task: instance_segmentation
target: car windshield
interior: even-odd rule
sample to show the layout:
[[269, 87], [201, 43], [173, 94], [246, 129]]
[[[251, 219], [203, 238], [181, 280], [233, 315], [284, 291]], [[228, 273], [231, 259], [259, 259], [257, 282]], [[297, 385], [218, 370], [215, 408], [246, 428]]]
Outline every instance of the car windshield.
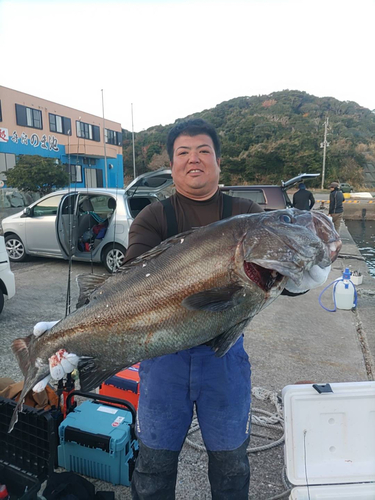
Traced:
[[237, 197], [249, 199], [259, 204], [264, 204], [267, 202], [266, 201], [263, 190], [230, 190], [229, 189], [228, 194], [234, 197]]

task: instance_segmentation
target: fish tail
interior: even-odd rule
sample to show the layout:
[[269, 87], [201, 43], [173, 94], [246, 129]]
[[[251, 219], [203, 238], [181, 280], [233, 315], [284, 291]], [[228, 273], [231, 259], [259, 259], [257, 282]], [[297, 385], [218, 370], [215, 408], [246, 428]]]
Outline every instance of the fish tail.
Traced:
[[30, 349], [33, 337], [36, 337], [32, 334], [27, 337], [15, 339], [12, 343], [12, 350], [18, 362], [18, 364], [25, 378], [30, 368]]
[[9, 424], [8, 433], [10, 433], [13, 429], [18, 420], [18, 415], [22, 410], [26, 395], [34, 386], [34, 385], [46, 375], [46, 369], [41, 367], [38, 368], [36, 365], [31, 363], [31, 356], [33, 343], [36, 339], [34, 335], [31, 335], [25, 338], [15, 339], [12, 344], [12, 350], [18, 362], [20, 368], [25, 378], [24, 385]]
[[11, 418], [8, 430], [8, 434], [12, 432], [15, 425], [18, 421], [18, 413], [22, 411], [25, 397], [24, 396], [21, 400], [21, 395], [16, 405], [15, 410], [14, 408], [13, 414]]
[[34, 386], [40, 377], [38, 377], [38, 368], [34, 367], [33, 369], [29, 369], [29, 371], [25, 378], [25, 382], [20, 395], [9, 424], [8, 433], [10, 433], [13, 429], [18, 420], [18, 414], [22, 411], [25, 398], [27, 394]]

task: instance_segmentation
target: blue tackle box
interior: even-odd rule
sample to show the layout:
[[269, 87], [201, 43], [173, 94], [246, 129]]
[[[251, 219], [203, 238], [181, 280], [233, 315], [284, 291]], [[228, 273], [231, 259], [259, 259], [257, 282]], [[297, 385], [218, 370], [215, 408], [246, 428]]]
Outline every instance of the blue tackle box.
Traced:
[[[138, 447], [134, 432], [135, 422], [135, 409], [130, 403], [114, 398], [93, 393], [86, 393], [79, 391], [74, 391], [68, 395], [67, 406], [69, 411], [71, 397], [79, 395], [91, 399], [76, 406], [59, 426], [58, 465], [68, 470], [94, 478], [109, 482], [115, 485], [119, 484], [129, 486], [134, 468]], [[114, 404], [120, 405], [123, 407], [113, 406]]]

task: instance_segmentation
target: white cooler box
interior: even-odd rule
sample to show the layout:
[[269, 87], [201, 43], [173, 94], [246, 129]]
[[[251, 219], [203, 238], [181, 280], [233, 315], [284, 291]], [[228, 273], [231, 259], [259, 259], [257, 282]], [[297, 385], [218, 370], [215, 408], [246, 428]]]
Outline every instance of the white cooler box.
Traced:
[[285, 425], [285, 460], [287, 476], [293, 487], [289, 499], [297, 500], [375, 500], [375, 382], [354, 382], [350, 383], [341, 383], [286, 386], [282, 391]]

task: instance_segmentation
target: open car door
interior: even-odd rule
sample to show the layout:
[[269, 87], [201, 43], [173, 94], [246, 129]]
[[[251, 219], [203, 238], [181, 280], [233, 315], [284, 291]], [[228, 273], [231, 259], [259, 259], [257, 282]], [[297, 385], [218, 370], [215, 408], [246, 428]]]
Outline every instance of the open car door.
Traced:
[[160, 169], [158, 170], [149, 172], [140, 175], [133, 180], [129, 185], [125, 187], [125, 192], [129, 197], [146, 192], [149, 194], [153, 193], [157, 193], [170, 187], [173, 183], [173, 181], [171, 173], [171, 169]]
[[285, 191], [294, 185], [309, 179], [313, 179], [321, 175], [319, 174], [321, 173], [316, 173], [312, 174], [304, 173], [305, 174], [300, 174], [297, 176], [288, 180], [289, 181], [281, 181], [281, 185], [282, 187]]
[[58, 208], [56, 220], [56, 228], [57, 240], [64, 258], [67, 259], [74, 255], [77, 249], [78, 239], [78, 203], [79, 193], [73, 192], [66, 195], [62, 198]]

